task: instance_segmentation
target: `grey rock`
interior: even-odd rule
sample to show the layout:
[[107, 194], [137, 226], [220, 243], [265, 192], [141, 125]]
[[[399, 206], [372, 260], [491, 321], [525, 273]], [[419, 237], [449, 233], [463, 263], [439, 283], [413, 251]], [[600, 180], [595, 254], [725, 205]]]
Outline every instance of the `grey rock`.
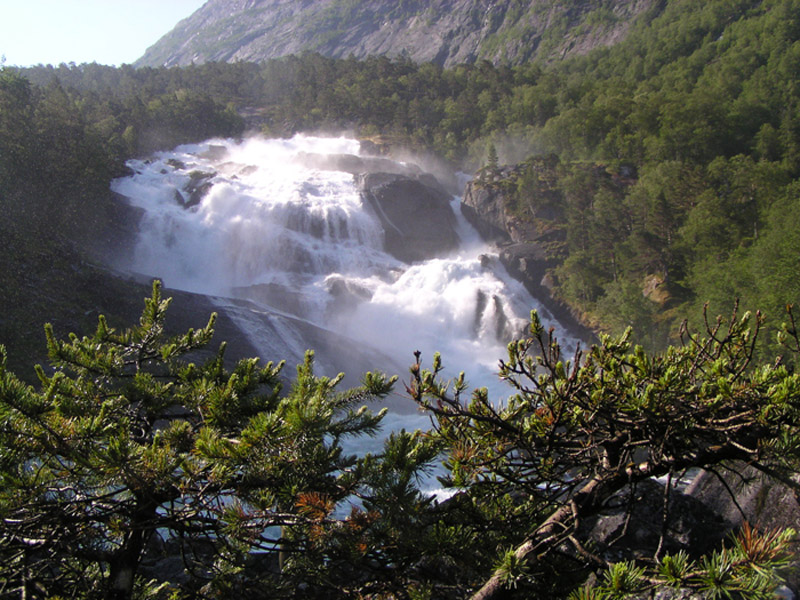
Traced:
[[183, 207], [189, 209], [193, 208], [200, 204], [213, 186], [212, 180], [215, 174], [198, 171], [192, 171], [190, 174], [190, 180], [181, 192], [176, 192], [176, 198]]
[[368, 173], [355, 176], [360, 191], [377, 215], [384, 229], [384, 249], [399, 260], [410, 263], [433, 258], [454, 250], [458, 247], [459, 239], [455, 229], [456, 221], [449, 203], [451, 199], [446, 192], [419, 179], [392, 173]]
[[[581, 524], [580, 532], [603, 558], [611, 562], [654, 557], [663, 530], [665, 534], [663, 551], [672, 553], [682, 550], [695, 557], [720, 547], [725, 539], [746, 521], [763, 531], [777, 528], [798, 527], [800, 510], [789, 487], [761, 477], [750, 467], [737, 465], [737, 475], [729, 471], [724, 483], [715, 475], [701, 470], [685, 488], [671, 490], [666, 524], [663, 519], [664, 484], [651, 480], [640, 483], [634, 491], [624, 491], [611, 498], [603, 512]], [[630, 597], [630, 600], [705, 600], [715, 597], [709, 592], [663, 586]], [[775, 598], [794, 599], [800, 576], [800, 561], [796, 561], [781, 572], [787, 585], [779, 586]], [[735, 500], [730, 494], [735, 491]]]
[[474, 180], [467, 183], [462, 199], [462, 212], [467, 220], [475, 227], [484, 239], [501, 243], [512, 241], [511, 234], [508, 227], [509, 217], [506, 208], [506, 196], [500, 189], [481, 185]]
[[584, 535], [591, 539], [603, 556], [611, 562], [636, 558], [654, 557], [663, 531], [664, 535], [663, 550], [670, 553], [684, 550], [693, 555], [702, 554], [714, 548], [723, 539], [727, 530], [725, 521], [714, 508], [677, 489], [670, 489], [669, 508], [664, 521], [664, 485], [654, 479], [639, 483], [634, 490], [622, 492], [610, 499], [604, 511], [595, 518], [587, 520], [583, 525]]
[[[746, 521], [761, 528], [768, 529], [791, 527], [800, 530], [800, 506], [793, 490], [774, 479], [766, 477], [751, 467], [742, 464], [732, 465], [732, 470], [724, 473], [722, 480], [712, 473], [703, 472], [695, 478], [687, 493], [715, 507], [730, 526], [738, 526]], [[736, 492], [737, 502], [731, 503], [729, 489]]]
[[[584, 340], [594, 340], [594, 333], [582, 324], [569, 307], [552, 296], [553, 284], [551, 271], [558, 263], [548, 256], [546, 245], [563, 240], [563, 230], [555, 228], [538, 232], [532, 221], [526, 221], [517, 217], [509, 208], [510, 203], [507, 192], [502, 187], [480, 179], [474, 179], [466, 185], [462, 199], [461, 210], [463, 215], [485, 240], [497, 244], [501, 263], [511, 275], [523, 283], [530, 293], [542, 303], [548, 313], [556, 317], [566, 331]], [[513, 168], [504, 166], [497, 174], [498, 181], [508, 177]]]
[[84, 241], [84, 247], [91, 258], [105, 264], [116, 265], [129, 264], [133, 254], [138, 235], [138, 227], [143, 213], [143, 209], [132, 206], [125, 197], [115, 192], [110, 191], [108, 201], [102, 205], [101, 209], [104, 213], [105, 226], [98, 229], [97, 233]]
[[359, 156], [348, 154], [321, 154], [301, 152], [297, 155], [297, 162], [311, 169], [338, 171], [346, 172], [355, 175], [368, 172], [378, 172], [400, 174], [411, 176], [419, 175], [422, 171], [415, 165], [411, 164], [405, 165], [397, 161], [381, 157]]
[[[734, 464], [731, 470], [722, 472], [720, 477], [707, 472], [702, 472], [687, 490], [688, 494], [709, 506], [723, 518], [727, 528], [732, 530], [746, 522], [762, 531], [790, 528], [800, 532], [800, 501], [796, 491], [774, 479], [765, 476], [751, 467], [743, 464]], [[800, 556], [783, 573], [790, 590], [800, 590]], [[736, 502], [731, 497], [731, 491], [736, 493]], [[795, 475], [794, 480], [800, 483], [800, 475]]]
[[553, 2], [534, 0], [525, 6], [512, 0], [441, 0], [401, 2], [394, 0], [373, 0], [355, 3], [343, 0], [210, 0], [147, 50], [136, 66], [172, 66], [213, 61], [258, 61], [306, 52], [316, 52], [334, 58], [381, 56], [394, 57], [404, 55], [417, 62], [432, 62], [444, 66], [488, 60], [496, 64], [520, 64], [535, 59], [556, 59], [587, 52], [595, 47], [612, 45], [622, 39], [637, 16], [647, 11], [663, 9], [655, 0], [621, 0], [597, 19], [598, 3], [585, 0], [574, 2]]

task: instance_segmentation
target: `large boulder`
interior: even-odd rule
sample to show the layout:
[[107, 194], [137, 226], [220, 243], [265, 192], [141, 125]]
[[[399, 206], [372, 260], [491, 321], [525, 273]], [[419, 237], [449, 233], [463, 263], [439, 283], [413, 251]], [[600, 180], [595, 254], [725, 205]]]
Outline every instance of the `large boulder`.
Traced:
[[421, 169], [414, 164], [401, 162], [378, 156], [359, 156], [351, 154], [324, 154], [305, 152], [299, 152], [296, 161], [308, 168], [313, 169], [348, 172], [354, 175], [369, 172], [375, 172], [401, 174], [411, 176], [421, 174]]
[[[467, 219], [485, 239], [501, 243], [511, 241], [517, 243], [535, 241], [544, 236], [553, 234], [553, 224], [563, 222], [564, 199], [558, 183], [558, 159], [553, 156], [533, 157], [518, 165], [482, 169], [465, 187], [462, 203], [462, 211]], [[519, 192], [519, 186], [524, 184], [525, 193]]]
[[[763, 532], [787, 528], [800, 529], [800, 505], [793, 488], [764, 475], [744, 464], [731, 464], [731, 470], [715, 473], [701, 470], [688, 482], [681, 482], [669, 492], [668, 510], [664, 510], [665, 485], [659, 480], [641, 481], [634, 489], [621, 492], [609, 500], [601, 513], [581, 523], [579, 533], [588, 540], [595, 553], [610, 562], [653, 557], [664, 535], [662, 551], [673, 553], [682, 550], [695, 557], [719, 548], [730, 534], [746, 523]], [[714, 595], [690, 590], [655, 588], [646, 593], [635, 596], [630, 600], [684, 600], [709, 598]], [[777, 597], [792, 598], [800, 588], [800, 558], [780, 572], [786, 582]]]
[[550, 292], [541, 283], [547, 272], [557, 264], [548, 254], [547, 245], [557, 241], [562, 234], [560, 229], [544, 226], [545, 219], [522, 218], [514, 212], [513, 193], [501, 182], [514, 179], [518, 174], [515, 169], [506, 167], [497, 172], [494, 178], [483, 172], [480, 177], [469, 182], [465, 189], [462, 202], [462, 214], [478, 231], [485, 240], [495, 242], [501, 250], [501, 260], [510, 273], [522, 281], [535, 297], [542, 297]]
[[512, 243], [500, 246], [500, 261], [511, 275], [522, 282], [533, 296], [540, 299], [549, 297], [551, 291], [548, 276], [548, 270], [555, 266], [555, 262], [547, 257], [543, 244], [537, 240], [527, 242]]
[[[694, 558], [721, 547], [725, 539], [747, 521], [761, 531], [791, 527], [797, 529], [800, 525], [800, 508], [792, 490], [787, 486], [761, 476], [749, 466], [737, 465], [735, 470], [721, 476], [701, 470], [688, 484], [681, 482], [669, 491], [668, 510], [664, 508], [665, 486], [660, 480], [641, 481], [633, 490], [624, 490], [610, 499], [601, 513], [582, 522], [579, 528], [579, 536], [587, 538], [594, 553], [609, 562], [652, 558], [659, 548], [664, 552], [673, 553], [682, 550]], [[712, 592], [661, 586], [633, 596], [629, 600], [705, 600], [716, 597]], [[777, 591], [776, 598], [794, 598], [800, 582], [800, 562], [796, 561], [781, 572], [787, 583]], [[597, 581], [592, 575], [588, 582]]]
[[511, 234], [508, 225], [509, 220], [506, 209], [507, 200], [505, 191], [499, 187], [483, 185], [479, 181], [471, 180], [466, 185], [462, 199], [462, 213], [468, 221], [480, 234], [486, 240], [500, 243], [512, 241]]
[[683, 550], [694, 556], [705, 553], [719, 545], [727, 530], [725, 519], [712, 507], [679, 489], [670, 489], [669, 508], [665, 515], [664, 508], [665, 486], [661, 481], [647, 480], [638, 484], [631, 490], [626, 490], [609, 499], [602, 513], [581, 523], [582, 533], [591, 540], [592, 545], [603, 558], [611, 562], [654, 556], [661, 543], [663, 551], [672, 553]]
[[[746, 522], [762, 531], [791, 528], [800, 532], [800, 491], [765, 475], [752, 467], [744, 464], [734, 464], [729, 471], [724, 471], [719, 474], [703, 472], [695, 478], [692, 484], [687, 490], [687, 494], [707, 505], [720, 515], [729, 530], [737, 528]], [[790, 589], [794, 592], [800, 592], [800, 556], [789, 566], [783, 574]], [[800, 482], [800, 475], [795, 475], [793, 479], [795, 486]], [[736, 494], [735, 500], [732, 496], [733, 490]]]
[[385, 231], [385, 250], [403, 262], [412, 263], [437, 257], [457, 249], [459, 242], [454, 214], [450, 206], [450, 197], [436, 182], [435, 178], [426, 176], [414, 177], [393, 173], [374, 172], [356, 175], [356, 181], [360, 191], [379, 219]]

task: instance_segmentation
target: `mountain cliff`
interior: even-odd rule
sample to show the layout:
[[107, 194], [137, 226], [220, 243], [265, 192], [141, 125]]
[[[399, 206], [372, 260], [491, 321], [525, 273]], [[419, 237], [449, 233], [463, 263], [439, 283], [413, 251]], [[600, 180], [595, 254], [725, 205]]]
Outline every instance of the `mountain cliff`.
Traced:
[[444, 66], [488, 60], [496, 64], [517, 64], [534, 59], [548, 60], [586, 52], [592, 48], [614, 44], [625, 35], [632, 21], [641, 14], [661, 9], [659, 0], [580, 0], [569, 2], [562, 0], [425, 0], [211, 0], [148, 49], [135, 66], [173, 66], [207, 62], [258, 61], [311, 51], [335, 58], [405, 55], [417, 62], [433, 62]]

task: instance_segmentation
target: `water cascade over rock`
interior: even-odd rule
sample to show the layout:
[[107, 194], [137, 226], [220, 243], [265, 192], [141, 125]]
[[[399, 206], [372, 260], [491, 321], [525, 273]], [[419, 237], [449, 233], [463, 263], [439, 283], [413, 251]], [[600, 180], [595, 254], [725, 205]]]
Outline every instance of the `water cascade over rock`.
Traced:
[[[463, 369], [471, 386], [488, 386], [498, 400], [509, 393], [494, 374], [507, 342], [525, 329], [531, 308], [541, 308], [518, 281], [509, 276], [499, 261], [460, 214], [459, 202], [414, 164], [364, 154], [357, 140], [298, 136], [291, 139], [212, 140], [128, 163], [134, 174], [114, 181], [113, 189], [143, 211], [137, 243], [129, 270], [164, 279], [165, 286], [211, 296], [234, 319], [264, 360], [296, 360], [304, 348], [316, 349], [320, 370], [340, 368], [357, 377], [364, 369], [383, 370], [404, 377], [417, 349], [428, 362], [438, 350], [452, 375]], [[411, 401], [400, 397], [394, 411], [412, 416]], [[357, 349], [362, 358], [351, 366], [341, 359]], [[568, 352], [576, 340], [564, 340]]]

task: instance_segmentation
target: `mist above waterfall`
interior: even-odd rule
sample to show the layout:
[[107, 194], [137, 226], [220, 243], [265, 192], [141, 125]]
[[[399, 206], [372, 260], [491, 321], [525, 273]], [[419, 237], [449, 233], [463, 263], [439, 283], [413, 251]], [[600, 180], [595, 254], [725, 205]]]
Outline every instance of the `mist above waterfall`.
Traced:
[[[492, 249], [483, 244], [459, 214], [457, 197], [451, 202], [460, 245], [456, 251], [410, 265], [384, 251], [384, 228], [373, 208], [363, 200], [353, 175], [363, 168], [399, 173], [420, 173], [418, 165], [362, 154], [358, 140], [299, 136], [288, 139], [213, 140], [160, 153], [149, 159], [128, 162], [135, 174], [115, 181], [112, 188], [143, 210], [138, 242], [129, 269], [163, 279], [166, 286], [214, 296], [249, 300], [256, 309], [292, 316], [341, 336], [345, 343], [375, 349], [373, 370], [391, 370], [411, 362], [413, 352], [420, 349], [427, 360], [438, 350], [453, 375], [464, 369], [472, 386], [488, 386], [499, 394], [508, 393], [493, 374], [509, 340], [523, 331], [531, 309], [540, 307], [521, 284], [506, 274]], [[393, 364], [380, 364], [380, 357], [391, 357]], [[264, 356], [264, 360], [277, 360], [282, 356]]]

